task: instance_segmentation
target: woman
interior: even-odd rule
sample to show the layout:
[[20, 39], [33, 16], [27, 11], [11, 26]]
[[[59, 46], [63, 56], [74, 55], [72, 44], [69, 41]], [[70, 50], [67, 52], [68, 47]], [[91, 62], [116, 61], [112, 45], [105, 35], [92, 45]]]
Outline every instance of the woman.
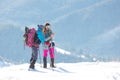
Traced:
[[44, 49], [43, 60], [43, 67], [46, 68], [47, 68], [47, 60], [48, 50], [50, 55], [51, 60], [50, 67], [51, 67], [55, 68], [54, 61], [54, 49], [55, 43], [54, 45], [53, 39], [54, 35], [51, 29], [50, 28], [51, 25], [49, 23], [45, 23], [44, 37], [45, 37]]

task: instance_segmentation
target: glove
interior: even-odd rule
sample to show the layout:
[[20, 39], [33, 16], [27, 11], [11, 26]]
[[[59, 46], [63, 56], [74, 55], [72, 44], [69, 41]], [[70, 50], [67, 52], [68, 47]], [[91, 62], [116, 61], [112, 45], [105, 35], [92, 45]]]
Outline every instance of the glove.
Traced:
[[54, 41], [53, 43], [52, 41], [49, 46], [50, 47], [54, 47], [55, 45]]

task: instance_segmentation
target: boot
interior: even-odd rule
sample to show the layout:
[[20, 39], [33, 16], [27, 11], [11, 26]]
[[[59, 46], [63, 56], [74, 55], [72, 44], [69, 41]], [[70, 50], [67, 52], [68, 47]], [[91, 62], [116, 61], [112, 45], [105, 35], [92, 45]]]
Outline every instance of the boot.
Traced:
[[47, 58], [45, 56], [43, 59], [43, 68], [47, 68]]
[[57, 67], [54, 65], [54, 58], [51, 58], [51, 62], [50, 67], [55, 68]]
[[36, 60], [32, 60], [31, 59], [29, 68], [34, 69], [35, 69], [35, 64]]

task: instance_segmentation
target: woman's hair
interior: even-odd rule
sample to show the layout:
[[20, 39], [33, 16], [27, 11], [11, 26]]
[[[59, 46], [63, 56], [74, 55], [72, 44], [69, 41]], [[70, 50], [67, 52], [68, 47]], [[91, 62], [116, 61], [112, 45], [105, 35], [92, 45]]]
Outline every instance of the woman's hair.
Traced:
[[50, 23], [46, 22], [45, 25], [46, 26], [50, 26]]

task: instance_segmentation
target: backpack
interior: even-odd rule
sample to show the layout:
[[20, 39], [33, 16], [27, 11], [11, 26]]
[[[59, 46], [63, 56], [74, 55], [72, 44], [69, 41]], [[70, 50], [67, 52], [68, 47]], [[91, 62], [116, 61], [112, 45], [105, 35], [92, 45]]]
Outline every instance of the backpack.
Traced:
[[41, 42], [39, 38], [38, 39], [38, 35], [36, 31], [35, 34], [34, 39], [34, 43], [40, 44]]
[[29, 31], [29, 28], [27, 27], [25, 27], [25, 34], [23, 35], [24, 39], [24, 43], [27, 44], [28, 35], [27, 35]]
[[34, 28], [30, 29], [27, 27], [25, 27], [25, 31], [24, 38], [26, 39], [24, 39], [26, 46], [30, 47], [35, 46], [35, 47], [39, 47], [39, 45], [41, 42], [38, 38], [36, 32], [36, 30]]

